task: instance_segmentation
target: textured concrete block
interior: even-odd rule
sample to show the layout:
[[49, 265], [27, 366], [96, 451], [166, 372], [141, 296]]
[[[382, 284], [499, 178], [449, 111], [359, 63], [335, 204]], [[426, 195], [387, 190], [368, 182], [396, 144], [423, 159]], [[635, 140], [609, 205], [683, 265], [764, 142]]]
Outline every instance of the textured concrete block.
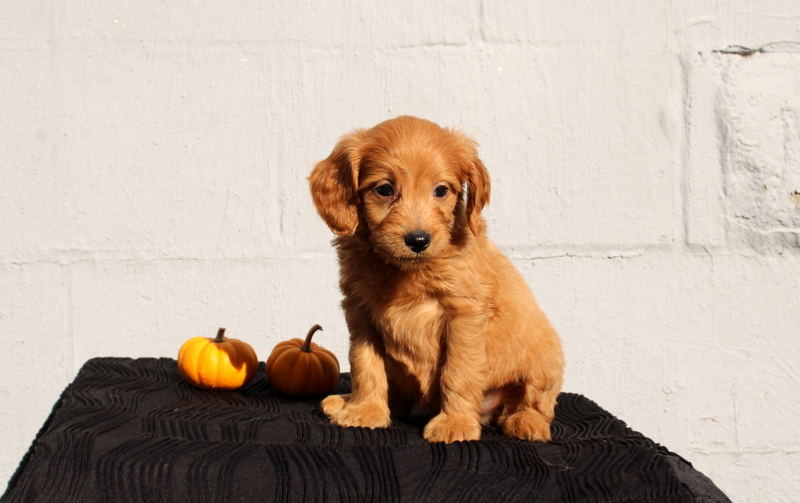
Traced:
[[[797, 5], [791, 0], [731, 0], [722, 5], [718, 0], [676, 1], [655, 3], [620, 4], [615, 2], [599, 2], [563, 1], [556, 4], [543, 0], [512, 2], [501, 0], [486, 0], [482, 3], [483, 33], [487, 40], [505, 43], [530, 44], [560, 48], [567, 46], [595, 46], [606, 47], [613, 53], [620, 51], [640, 51], [658, 53], [665, 51], [682, 51], [686, 54], [699, 50], [709, 50], [735, 44], [757, 47], [777, 40], [797, 40]], [[691, 43], [685, 45], [686, 32], [693, 32]], [[698, 26], [706, 33], [701, 37], [695, 37]]]
[[22, 4], [6, 10], [8, 18], [0, 18], [0, 26], [7, 29], [0, 32], [0, 39], [26, 39], [44, 43], [49, 40], [71, 38], [104, 43], [124, 42], [139, 45], [185, 43], [202, 43], [224, 44], [241, 41], [269, 44], [289, 44], [334, 48], [367, 46], [371, 47], [443, 44], [465, 44], [475, 28], [478, 6], [452, 0], [433, 4], [419, 0], [402, 3], [361, 1], [355, 2], [336, 1], [323, 4], [286, 4], [279, 2], [242, 1], [235, 4], [209, 3], [200, 8], [186, 4], [162, 4], [153, 2], [125, 5], [92, 0], [78, 4], [58, 0], [41, 4]]
[[336, 353], [345, 369], [347, 365], [347, 334], [339, 305], [337, 276], [328, 258], [320, 259], [247, 259], [117, 261], [79, 263], [70, 267], [74, 285], [72, 291], [74, 310], [72, 327], [74, 335], [76, 361], [112, 354], [135, 357], [152, 356], [176, 356], [180, 345], [189, 338], [197, 336], [213, 337], [218, 327], [226, 327], [228, 336], [243, 339], [252, 345], [261, 360], [265, 360], [277, 342], [303, 336], [313, 324], [320, 323], [326, 330], [318, 336], [318, 342]]
[[733, 234], [756, 250], [772, 246], [800, 248], [800, 55], [790, 53], [766, 53], [735, 61], [724, 77], [724, 94], [722, 98], [722, 118], [725, 136], [724, 157], [726, 172], [727, 217]]
[[621, 11], [616, 4], [602, 2], [590, 3], [571, 1], [554, 4], [546, 1], [512, 2], [500, 0], [483, 1], [484, 31], [487, 40], [509, 43], [530, 43], [548, 46], [579, 45], [612, 45], [617, 49], [622, 47], [639, 49], [657, 47], [663, 47], [669, 34], [660, 28], [660, 17], [652, 15], [652, 6], [637, 4]]
[[800, 452], [767, 451], [751, 453], [717, 453], [707, 454], [697, 453], [692, 455], [692, 465], [713, 480], [715, 484], [733, 500], [745, 502], [758, 503], [766, 501], [795, 501], [797, 496], [794, 487], [796, 480], [797, 466], [800, 466]]
[[[17, 73], [35, 68], [51, 83], [28, 85], [21, 79], [11, 79], [5, 88], [19, 99], [8, 104], [10, 114], [21, 119], [0, 124], [3, 134], [17, 141], [0, 143], [0, 153], [16, 167], [5, 180], [18, 188], [0, 196], [4, 224], [0, 228], [0, 251], [16, 260], [58, 260], [65, 262], [96, 255], [107, 258], [250, 257], [290, 253], [296, 244], [302, 250], [304, 240], [297, 239], [299, 214], [306, 215], [310, 200], [305, 180], [313, 158], [295, 146], [306, 141], [304, 133], [291, 119], [295, 84], [310, 75], [301, 74], [297, 52], [268, 54], [254, 62], [242, 61], [243, 53], [235, 48], [174, 50], [167, 48], [150, 53], [140, 50], [115, 49], [101, 55], [77, 54], [60, 58], [54, 65], [44, 52], [21, 53], [10, 58]], [[190, 66], [174, 73], [167, 70], [186, 58], [205, 61], [206, 66]], [[270, 92], [261, 94], [255, 82], [261, 81]], [[127, 61], [124, 69], [115, 62]]]
[[69, 298], [69, 278], [61, 266], [50, 264], [32, 264], [26, 265], [0, 264], [0, 323], [5, 348], [0, 354], [0, 401], [2, 408], [0, 415], [0, 429], [3, 433], [0, 443], [0, 480], [4, 491], [4, 484], [11, 476], [46, 419], [64, 387], [70, 382], [75, 373], [72, 341], [70, 337], [71, 309]]
[[[794, 419], [800, 412], [797, 400], [800, 353], [794, 337], [800, 324], [800, 313], [796, 308], [800, 282], [800, 264], [791, 256], [719, 256], [707, 257], [650, 251], [637, 257], [587, 258], [568, 257], [540, 260], [514, 259], [528, 281], [539, 302], [563, 338], [567, 362], [565, 389], [584, 391], [635, 428], [691, 460], [706, 458], [753, 459], [767, 451], [788, 462], [795, 462], [800, 440]], [[724, 489], [736, 487], [734, 494], [749, 494], [740, 480], [751, 478], [764, 486], [784, 483], [785, 471], [776, 472], [746, 462], [726, 464], [711, 477]]]

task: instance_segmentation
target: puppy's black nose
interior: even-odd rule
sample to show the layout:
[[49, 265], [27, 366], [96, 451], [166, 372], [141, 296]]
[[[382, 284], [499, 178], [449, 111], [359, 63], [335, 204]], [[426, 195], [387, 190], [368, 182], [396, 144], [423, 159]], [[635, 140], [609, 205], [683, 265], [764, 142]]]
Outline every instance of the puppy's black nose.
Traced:
[[427, 249], [430, 244], [431, 237], [429, 233], [419, 230], [408, 233], [405, 237], [405, 243], [414, 253], [420, 253]]

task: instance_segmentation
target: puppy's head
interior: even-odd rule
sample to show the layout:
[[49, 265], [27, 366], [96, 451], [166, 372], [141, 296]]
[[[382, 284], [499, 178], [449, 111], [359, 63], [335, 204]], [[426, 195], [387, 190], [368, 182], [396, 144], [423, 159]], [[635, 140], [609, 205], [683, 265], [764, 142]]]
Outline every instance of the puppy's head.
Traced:
[[316, 165], [309, 178], [311, 191], [317, 211], [335, 234], [346, 236], [360, 232], [368, 235], [373, 245], [386, 260], [402, 266], [408, 266], [426, 261], [444, 251], [467, 226], [474, 235], [482, 234], [484, 225], [480, 210], [489, 202], [490, 184], [488, 173], [476, 153], [475, 143], [459, 133], [425, 120], [404, 116], [384, 122], [368, 130], [358, 130], [342, 138], [328, 158]]

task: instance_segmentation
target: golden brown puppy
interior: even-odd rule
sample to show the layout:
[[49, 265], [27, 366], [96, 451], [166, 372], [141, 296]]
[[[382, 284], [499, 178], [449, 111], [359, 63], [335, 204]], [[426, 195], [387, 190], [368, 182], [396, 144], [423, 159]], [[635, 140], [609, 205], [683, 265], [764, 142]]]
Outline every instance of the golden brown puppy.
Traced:
[[427, 440], [450, 442], [480, 438], [482, 422], [495, 421], [506, 435], [534, 441], [549, 441], [556, 399], [561, 387], [564, 362], [559, 339], [519, 273], [486, 236], [481, 210], [489, 202], [490, 182], [486, 169], [477, 156], [475, 144], [461, 134], [421, 119], [405, 116], [344, 136], [327, 159], [316, 165], [309, 178], [313, 200], [321, 217], [338, 237], [334, 240], [340, 263], [340, 286], [344, 295], [343, 306], [350, 335], [352, 394], [328, 396], [321, 406], [334, 424], [374, 428], [385, 427], [416, 404], [433, 415], [422, 433]]

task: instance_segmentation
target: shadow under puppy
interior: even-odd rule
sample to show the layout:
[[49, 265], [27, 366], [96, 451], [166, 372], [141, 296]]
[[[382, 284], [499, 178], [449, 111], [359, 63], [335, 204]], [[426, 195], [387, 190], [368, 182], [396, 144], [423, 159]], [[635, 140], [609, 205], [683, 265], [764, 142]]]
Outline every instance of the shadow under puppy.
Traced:
[[342, 137], [328, 158], [316, 165], [308, 180], [317, 212], [337, 236], [333, 242], [338, 252], [343, 308], [350, 334], [351, 394], [327, 396], [322, 403], [323, 412], [337, 425], [376, 428], [390, 426], [391, 418], [404, 415], [415, 403], [433, 416], [422, 432], [426, 440], [449, 442], [480, 439], [482, 423], [496, 422], [508, 436], [534, 441], [547, 441], [562, 380], [564, 361], [558, 335], [538, 306], [523, 278], [486, 235], [481, 209], [490, 201], [490, 178], [478, 156], [475, 143], [459, 133], [418, 118], [402, 116]]

